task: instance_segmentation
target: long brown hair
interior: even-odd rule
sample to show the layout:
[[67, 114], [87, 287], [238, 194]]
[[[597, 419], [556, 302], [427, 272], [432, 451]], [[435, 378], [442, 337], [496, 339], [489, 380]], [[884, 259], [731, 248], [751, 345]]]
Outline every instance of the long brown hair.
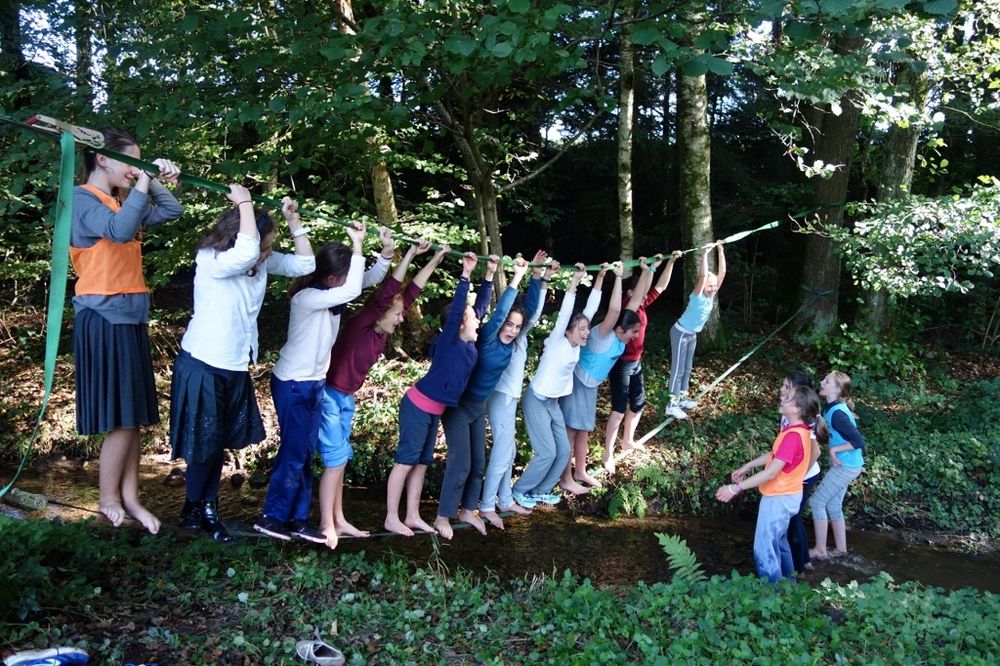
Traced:
[[313, 273], [295, 278], [288, 289], [289, 297], [293, 296], [299, 291], [316, 283], [321, 283], [329, 277], [339, 277], [344, 276], [349, 272], [353, 249], [345, 245], [333, 243], [324, 245], [315, 254], [316, 267]]
[[792, 398], [801, 417], [806, 424], [812, 425], [818, 442], [822, 445], [826, 445], [829, 440], [829, 428], [820, 413], [820, 399], [817, 393], [810, 386], [796, 385]]
[[[228, 250], [233, 247], [240, 228], [240, 212], [238, 206], [234, 206], [221, 214], [212, 228], [201, 240], [198, 245], [198, 249], [213, 249], [217, 254]], [[274, 231], [274, 223], [270, 216], [264, 211], [254, 208], [256, 227], [261, 240]], [[251, 277], [257, 274], [257, 267], [255, 265], [248, 273]]]

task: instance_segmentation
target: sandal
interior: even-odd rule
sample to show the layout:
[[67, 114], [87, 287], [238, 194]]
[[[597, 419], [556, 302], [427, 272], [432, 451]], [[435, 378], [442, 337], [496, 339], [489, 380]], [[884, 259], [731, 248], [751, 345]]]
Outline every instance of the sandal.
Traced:
[[320, 640], [315, 640], [311, 641], [300, 641], [296, 646], [296, 655], [309, 663], [315, 664], [319, 666], [343, 666], [345, 663], [345, 658], [342, 652]]

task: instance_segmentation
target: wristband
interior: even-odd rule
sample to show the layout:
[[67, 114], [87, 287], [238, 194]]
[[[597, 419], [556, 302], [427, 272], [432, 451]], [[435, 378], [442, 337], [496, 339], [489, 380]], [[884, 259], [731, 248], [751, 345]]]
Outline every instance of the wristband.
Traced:
[[309, 234], [310, 230], [304, 226], [300, 228], [291, 232], [291, 238], [298, 238]]
[[243, 204], [248, 203], [253, 203], [252, 200], [246, 200], [236, 203], [237, 207]]

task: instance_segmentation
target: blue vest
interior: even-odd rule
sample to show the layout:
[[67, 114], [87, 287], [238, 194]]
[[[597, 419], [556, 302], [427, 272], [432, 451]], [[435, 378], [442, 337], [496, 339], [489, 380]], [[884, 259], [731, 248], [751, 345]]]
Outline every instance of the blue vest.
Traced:
[[[852, 424], [856, 426], [856, 418], [844, 402], [838, 401], [832, 405], [824, 412], [823, 416], [828, 425], [830, 437], [828, 446], [833, 447], [849, 442], [832, 426], [832, 417], [835, 412], [839, 411], [846, 415]], [[847, 467], [858, 468], [864, 465], [863, 453], [861, 449], [852, 449], [845, 451], [841, 451], [836, 454], [837, 458]]]

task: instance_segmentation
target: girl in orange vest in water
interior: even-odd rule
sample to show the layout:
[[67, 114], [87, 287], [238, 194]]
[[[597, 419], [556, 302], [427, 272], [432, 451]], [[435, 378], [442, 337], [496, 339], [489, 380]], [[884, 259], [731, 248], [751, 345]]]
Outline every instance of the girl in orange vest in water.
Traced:
[[[716, 499], [727, 503], [744, 490], [758, 486], [763, 496], [760, 502], [754, 540], [754, 559], [760, 576], [774, 583], [783, 577], [792, 578], [795, 572], [790, 548], [787, 539], [789, 521], [798, 511], [801, 501], [805, 473], [820, 455], [817, 441], [825, 444], [829, 437], [826, 423], [819, 414], [819, 397], [811, 387], [796, 386], [793, 391], [781, 392], [779, 412], [789, 423], [779, 433], [770, 451], [748, 462], [731, 473], [732, 484], [724, 485], [717, 490]], [[811, 439], [810, 425], [814, 420], [816, 439]], [[762, 470], [748, 477], [749, 470], [763, 466]]]
[[[73, 300], [75, 315], [73, 336], [78, 430], [81, 435], [106, 434], [100, 454], [100, 511], [117, 527], [128, 515], [139, 522], [151, 533], [157, 533], [161, 522], [141, 504], [138, 498], [140, 427], [159, 423], [157, 401], [148, 336], [149, 291], [144, 281], [139, 237], [142, 227], [179, 218], [184, 209], [159, 181], [176, 182], [181, 171], [165, 158], [152, 161], [160, 171], [151, 175], [130, 165], [92, 151], [85, 151], [85, 184], [74, 189], [70, 255], [78, 279]], [[135, 140], [122, 130], [102, 129], [106, 148], [138, 158], [141, 152]]]

